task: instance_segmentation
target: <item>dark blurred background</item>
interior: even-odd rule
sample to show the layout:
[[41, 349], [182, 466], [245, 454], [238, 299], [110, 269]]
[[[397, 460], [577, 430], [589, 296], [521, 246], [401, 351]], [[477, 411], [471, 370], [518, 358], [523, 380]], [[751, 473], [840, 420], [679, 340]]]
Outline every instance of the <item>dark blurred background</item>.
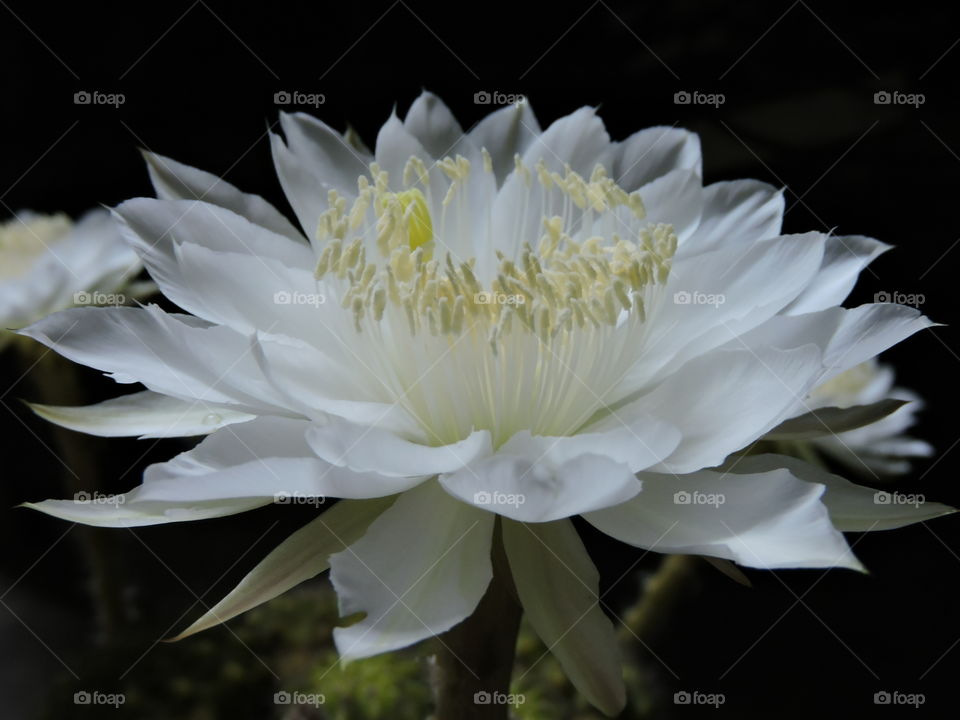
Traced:
[[[402, 113], [423, 87], [442, 96], [467, 129], [493, 108], [474, 102], [478, 92], [528, 95], [542, 126], [584, 104], [598, 105], [614, 139], [653, 124], [679, 125], [701, 133], [706, 182], [752, 176], [787, 188], [786, 230], [867, 234], [898, 246], [864, 273], [850, 303], [870, 302], [876, 292], [923, 294], [922, 311], [948, 326], [923, 332], [885, 356], [899, 367], [899, 380], [929, 400], [915, 432], [939, 451], [895, 487], [956, 505], [960, 346], [954, 328], [960, 236], [960, 108], [957, 101], [960, 29], [934, 3], [714, 2], [541, 4], [501, 3], [217, 3], [16, 3], [0, 0], [0, 216], [22, 208], [78, 214], [92, 206], [152, 193], [137, 148], [149, 149], [216, 173], [288, 210], [273, 172], [265, 131], [277, 121], [276, 92], [323, 94], [322, 105], [301, 107], [340, 129], [351, 123], [370, 144], [394, 105]], [[64, 496], [73, 481], [109, 494], [135, 486], [144, 467], [188, 447], [185, 441], [102, 440], [74, 437], [107, 460], [99, 471], [73, 480], [58, 457], [56, 435], [18, 401], [42, 395], [13, 353], [0, 355], [0, 425], [3, 441], [0, 525], [0, 717], [80, 716], [71, 694], [84, 688], [129, 694], [125, 709], [99, 708], [104, 717], [269, 717], [276, 709], [268, 698], [290, 660], [273, 654], [284, 628], [296, 627], [299, 606], [280, 603], [257, 627], [219, 628], [179, 645], [155, 644], [224, 593], [273, 546], [312, 515], [309, 510], [277, 506], [231, 518], [134, 530], [87, 530], [12, 506], [27, 500]], [[675, 610], [637, 658], [657, 704], [655, 716], [807, 717], [812, 710], [915, 717], [953, 717], [960, 657], [960, 519], [946, 518], [900, 530], [850, 538], [871, 575], [840, 571], [746, 572], [754, 587], [743, 588], [705, 565], [681, 592]], [[589, 547], [602, 571], [611, 612], [621, 612], [633, 602], [642, 579], [660, 561], [588, 534]], [[86, 402], [117, 394], [112, 382], [82, 368], [77, 371]], [[675, 706], [670, 699], [678, 690], [724, 693], [721, 708]], [[877, 691], [924, 694], [921, 708], [875, 706]], [[123, 94], [121, 106], [74, 104], [77, 92]], [[675, 103], [675, 94], [682, 92], [724, 95], [718, 106]], [[875, 92], [914, 94], [914, 104], [876, 104]], [[332, 695], [340, 678], [336, 670], [315, 682]], [[91, 597], [114, 597], [109, 619]], [[644, 704], [635, 702], [623, 717], [642, 717]], [[309, 658], [316, 631], [297, 651]], [[327, 599], [325, 580], [309, 590]], [[91, 556], [104, 567], [91, 575]]]

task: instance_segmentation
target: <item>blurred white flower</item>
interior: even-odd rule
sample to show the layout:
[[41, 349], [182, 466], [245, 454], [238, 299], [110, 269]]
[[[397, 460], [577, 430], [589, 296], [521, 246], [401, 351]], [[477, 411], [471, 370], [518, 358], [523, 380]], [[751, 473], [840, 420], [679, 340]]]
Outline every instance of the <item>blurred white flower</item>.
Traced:
[[843, 432], [825, 434], [810, 441], [816, 449], [842, 464], [848, 470], [867, 477], [887, 477], [908, 472], [911, 466], [910, 458], [930, 457], [934, 450], [927, 442], [907, 436], [906, 431], [916, 423], [916, 413], [924, 407], [921, 398], [911, 390], [895, 386], [895, 373], [893, 368], [871, 359], [833, 378], [813, 390], [810, 403], [813, 408], [831, 407], [848, 408], [893, 400], [905, 403], [874, 422]]
[[286, 140], [271, 136], [276, 169], [303, 232], [267, 203], [201, 171], [150, 154], [147, 158], [159, 199], [133, 199], [115, 209], [128, 237], [165, 295], [190, 314], [168, 314], [157, 307], [68, 310], [23, 331], [68, 357], [149, 389], [88, 408], [37, 407], [39, 413], [66, 426], [101, 435], [173, 436], [215, 431], [193, 450], [146, 470], [143, 484], [112, 505], [49, 500], [31, 506], [68, 520], [104, 526], [134, 526], [216, 517], [293, 499], [344, 498], [273, 551], [231, 594], [182, 634], [190, 634], [234, 616], [329, 568], [344, 616], [364, 612], [362, 620], [334, 632], [342, 657], [353, 658], [394, 650], [447, 630], [473, 613], [491, 578], [490, 542], [497, 516], [520, 599], [531, 623], [581, 692], [607, 714], [623, 707], [624, 694], [611, 622], [598, 605], [598, 575], [569, 518], [576, 515], [623, 542], [660, 552], [702, 554], [761, 568], [859, 566], [840, 531], [896, 527], [950, 511], [942, 505], [876, 505], [873, 491], [786, 458], [763, 456], [727, 472], [711, 469], [788, 420], [804, 426], [810, 391], [930, 324], [916, 309], [887, 303], [841, 308], [861, 269], [886, 246], [867, 238], [780, 234], [784, 203], [779, 190], [751, 179], [702, 185], [699, 140], [686, 131], [658, 126], [613, 143], [592, 108], [578, 110], [541, 131], [528, 103], [495, 111], [466, 134], [438, 98], [425, 92], [402, 121], [393, 115], [381, 129], [373, 152], [303, 113], [280, 116]]
[[76, 305], [121, 304], [125, 296], [120, 292], [142, 266], [138, 256], [123, 239], [115, 222], [106, 210], [98, 209], [89, 212], [74, 224], [65, 214], [43, 215], [25, 211], [0, 224], [0, 347], [13, 337], [7, 330], [22, 328], [50, 313]]

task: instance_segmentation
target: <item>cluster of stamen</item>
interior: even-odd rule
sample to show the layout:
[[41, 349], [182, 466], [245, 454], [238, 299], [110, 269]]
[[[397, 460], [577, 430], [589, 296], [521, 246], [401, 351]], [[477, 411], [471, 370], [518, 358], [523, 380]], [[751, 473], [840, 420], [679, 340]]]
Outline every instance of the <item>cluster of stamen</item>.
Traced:
[[[543, 231], [536, 249], [524, 242], [518, 258], [510, 258], [497, 251], [497, 273], [485, 287], [477, 278], [475, 258], [457, 258], [447, 249], [440, 260], [434, 257], [438, 247], [445, 248], [442, 236], [435, 236], [429, 207], [430, 173], [421, 159], [412, 156], [403, 171], [404, 191], [390, 192], [387, 173], [372, 163], [370, 175], [358, 178], [358, 193], [353, 203], [331, 190], [327, 209], [320, 218], [316, 238], [323, 248], [316, 269], [316, 278], [343, 282], [342, 305], [352, 311], [357, 332], [379, 324], [386, 312], [401, 311], [412, 334], [457, 335], [465, 331], [486, 333], [495, 354], [501, 338], [520, 329], [534, 334], [544, 342], [575, 328], [615, 326], [624, 311], [644, 320], [646, 290], [666, 281], [678, 240], [671, 225], [650, 224], [643, 228], [618, 220], [624, 234], [586, 235], [586, 221], [625, 209], [635, 219], [644, 219], [645, 211], [639, 193], [626, 193], [598, 164], [588, 180], [567, 167], [563, 174], [548, 169], [541, 160], [532, 170], [515, 157], [517, 174], [529, 188], [535, 179], [545, 193], [556, 189], [580, 211], [575, 217], [556, 215], [542, 218]], [[445, 208], [457, 198], [470, 178], [470, 162], [459, 155], [436, 163], [449, 182], [441, 206]], [[484, 172], [493, 172], [489, 155], [483, 150]], [[375, 246], [380, 258], [368, 259], [366, 248]]]

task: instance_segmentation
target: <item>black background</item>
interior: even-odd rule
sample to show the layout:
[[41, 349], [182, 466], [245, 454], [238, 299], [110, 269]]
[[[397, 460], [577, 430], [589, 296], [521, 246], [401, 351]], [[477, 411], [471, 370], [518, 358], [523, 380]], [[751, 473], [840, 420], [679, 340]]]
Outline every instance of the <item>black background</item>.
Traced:
[[[923, 294], [925, 313], [949, 326], [956, 311], [960, 129], [957, 95], [960, 27], [942, 17], [937, 5], [809, 2], [524, 4], [450, 3], [439, 6], [411, 1], [393, 3], [154, 3], [0, 4], [0, 216], [22, 208], [71, 213], [151, 193], [137, 148], [144, 147], [210, 171], [287, 209], [271, 166], [266, 130], [277, 120], [276, 91], [323, 93], [326, 102], [313, 112], [337, 128], [352, 124], [369, 144], [395, 104], [401, 114], [423, 87], [440, 94], [467, 128], [492, 108], [473, 102], [477, 91], [526, 94], [543, 126], [584, 104], [596, 105], [617, 140], [647, 125], [675, 124], [701, 133], [706, 182], [752, 176], [787, 188], [786, 231], [829, 230], [870, 235], [897, 246], [865, 273], [850, 303], [869, 302], [878, 291]], [[678, 609], [667, 641], [658, 645], [664, 687], [725, 693], [722, 709], [692, 708], [688, 713], [730, 717], [807, 717], [812, 709], [882, 716], [942, 717], [955, 705], [960, 653], [960, 614], [957, 610], [960, 521], [948, 518], [898, 531], [850, 537], [871, 575], [840, 571], [749, 572], [752, 590], [706, 572]], [[42, 703], [42, 679], [64, 671], [55, 654], [70, 664], [85, 643], [93, 615], [86, 602], [73, 531], [48, 551], [68, 525], [25, 510], [0, 510], [3, 547], [0, 594], [4, 602], [1, 713], [14, 717]], [[264, 531], [268, 534], [212, 590], [214, 599], [308, 514], [267, 508], [241, 517], [141, 530], [94, 530], [119, 550], [119, 572], [146, 636], [159, 637]], [[899, 379], [929, 400], [916, 432], [939, 450], [897, 486], [943, 502], [960, 503], [956, 474], [959, 343], [951, 326], [923, 332], [885, 356], [899, 367]], [[45, 447], [47, 428], [16, 401], [35, 393], [7, 353], [1, 360], [2, 506], [59, 495], [61, 468]], [[111, 471], [95, 481], [100, 491], [117, 492], [136, 485], [142, 467], [182, 449], [175, 441], [90, 440], [110, 458]], [[637, 554], [590, 535], [591, 548], [609, 584], [640, 558]], [[920, 710], [876, 707], [872, 695], [880, 690], [925, 693]], [[721, 107], [674, 104], [674, 94], [681, 90], [724, 94]], [[924, 94], [921, 107], [873, 104], [877, 90]], [[124, 94], [120, 108], [73, 104], [77, 91]], [[112, 384], [86, 370], [83, 375], [91, 399], [110, 396]], [[614, 608], [628, 599], [636, 585], [633, 573], [608, 595]]]

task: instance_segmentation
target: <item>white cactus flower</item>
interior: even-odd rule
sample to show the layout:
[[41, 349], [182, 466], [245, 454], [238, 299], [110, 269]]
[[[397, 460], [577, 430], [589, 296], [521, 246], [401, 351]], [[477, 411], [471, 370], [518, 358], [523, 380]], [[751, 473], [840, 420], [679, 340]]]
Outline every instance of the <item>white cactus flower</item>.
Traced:
[[87, 213], [75, 223], [65, 214], [44, 215], [28, 211], [19, 212], [11, 219], [0, 223], [0, 348], [14, 337], [8, 330], [19, 329], [51, 313], [77, 305], [114, 304], [124, 286], [142, 267], [138, 256], [125, 241], [106, 210], [96, 209]]
[[577, 515], [622, 542], [660, 552], [704, 554], [759, 568], [859, 566], [842, 534], [843, 530], [892, 528], [950, 511], [937, 503], [908, 507], [873, 504], [873, 491], [785, 458], [750, 459], [751, 472], [710, 469], [791, 419], [802, 424], [810, 391], [930, 324], [917, 310], [887, 303], [840, 308], [862, 268], [885, 246], [868, 238], [781, 234], [783, 193], [753, 179], [702, 185], [699, 140], [686, 131], [658, 126], [613, 143], [595, 112], [585, 107], [541, 130], [528, 103], [496, 110], [466, 134], [438, 98], [425, 92], [402, 120], [393, 115], [380, 130], [373, 152], [306, 114], [281, 115], [285, 140], [271, 136], [276, 172], [301, 225], [298, 229], [268, 203], [203, 172], [151, 154], [147, 159], [159, 199], [132, 199], [115, 209], [124, 232], [166, 297], [187, 312], [173, 315], [157, 307], [67, 310], [23, 331], [67, 357], [148, 389], [87, 408], [38, 407], [38, 412], [63, 425], [99, 435], [173, 436], [212, 433], [194, 449], [147, 469], [142, 484], [111, 504], [48, 500], [31, 506], [74, 522], [123, 527], [219, 517], [280, 501], [322, 497], [341, 499], [273, 551], [232, 593], [182, 634], [213, 626], [329, 568], [343, 614], [365, 613], [360, 621], [334, 632], [341, 656], [354, 659], [403, 647], [449, 629], [473, 613], [491, 578], [490, 541], [498, 526], [527, 617], [582, 693], [603, 712], [616, 713], [625, 701], [611, 622], [597, 604], [598, 575], [569, 518]]
[[813, 448], [829, 458], [837, 461], [850, 471], [869, 478], [887, 478], [909, 472], [912, 458], [930, 457], [934, 450], [928, 442], [905, 435], [907, 430], [916, 423], [916, 415], [923, 407], [922, 398], [911, 390], [895, 385], [895, 372], [892, 367], [871, 359], [827, 381], [813, 390], [810, 402], [814, 408], [831, 407], [847, 408], [891, 401], [892, 412], [871, 423], [843, 432], [822, 435], [810, 440]]

